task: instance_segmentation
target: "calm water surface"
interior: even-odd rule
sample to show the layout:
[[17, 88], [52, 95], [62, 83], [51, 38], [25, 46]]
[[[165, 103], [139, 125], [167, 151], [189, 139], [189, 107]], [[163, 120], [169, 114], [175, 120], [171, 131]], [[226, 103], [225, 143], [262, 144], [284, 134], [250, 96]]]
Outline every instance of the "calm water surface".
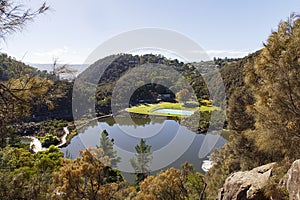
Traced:
[[[218, 147], [222, 146], [227, 142], [224, 138], [218, 135], [211, 133], [205, 135], [201, 134], [197, 134], [191, 131], [186, 127], [181, 125], [177, 120], [163, 119], [159, 118], [145, 119], [139, 119], [137, 118], [117, 120], [117, 122], [112, 118], [107, 118], [101, 121], [93, 122], [79, 130], [79, 134], [73, 138], [68, 146], [62, 149], [65, 154], [74, 159], [79, 156], [79, 151], [91, 147], [100, 146], [100, 137], [103, 130], [107, 131], [110, 138], [114, 139], [114, 147], [121, 159], [121, 161], [118, 165], [122, 172], [133, 172], [133, 168], [131, 166], [129, 161], [131, 157], [134, 157], [135, 150], [134, 147], [139, 143], [141, 138], [145, 139], [147, 144], [152, 146], [151, 150], [153, 158], [152, 162], [150, 166], [154, 173], [163, 169], [172, 167], [179, 168], [182, 163], [187, 162], [191, 163], [197, 171], [204, 173], [201, 168], [203, 160], [207, 160], [212, 148], [208, 148], [208, 154], [205, 153], [205, 157], [198, 155], [201, 147], [205, 149], [207, 144], [203, 144], [203, 140], [216, 140], [214, 147]], [[130, 179], [133, 177], [124, 176]]]

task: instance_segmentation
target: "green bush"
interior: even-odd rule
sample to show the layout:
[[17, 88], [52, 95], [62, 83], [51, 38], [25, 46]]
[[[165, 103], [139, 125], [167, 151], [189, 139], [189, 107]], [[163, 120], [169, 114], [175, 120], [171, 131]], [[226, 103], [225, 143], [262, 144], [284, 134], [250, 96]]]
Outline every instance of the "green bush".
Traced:
[[49, 145], [55, 145], [59, 144], [60, 140], [58, 137], [48, 133], [48, 134], [41, 139], [42, 146], [47, 148], [51, 146]]

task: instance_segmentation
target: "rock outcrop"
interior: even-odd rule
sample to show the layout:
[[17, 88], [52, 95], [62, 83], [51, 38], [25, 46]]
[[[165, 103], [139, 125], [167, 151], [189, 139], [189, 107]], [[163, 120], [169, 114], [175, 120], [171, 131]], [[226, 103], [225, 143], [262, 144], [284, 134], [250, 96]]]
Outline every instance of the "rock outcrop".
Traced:
[[300, 200], [300, 160], [295, 160], [292, 165], [288, 171], [287, 174], [286, 186], [289, 194], [289, 199], [292, 200]]
[[262, 189], [267, 183], [272, 174], [272, 169], [275, 163], [271, 163], [253, 169], [249, 171], [239, 172], [234, 173], [227, 178], [223, 187], [219, 190], [218, 200], [261, 200], [265, 199], [263, 194]]

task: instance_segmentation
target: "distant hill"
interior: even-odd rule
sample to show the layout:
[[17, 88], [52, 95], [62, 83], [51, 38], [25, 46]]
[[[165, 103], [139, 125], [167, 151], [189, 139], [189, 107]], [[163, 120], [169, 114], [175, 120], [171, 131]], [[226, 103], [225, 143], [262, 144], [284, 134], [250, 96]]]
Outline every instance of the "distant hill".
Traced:
[[53, 73], [53, 70], [57, 70], [56, 71], [60, 70], [59, 76], [63, 79], [67, 79], [69, 80], [73, 79], [79, 74], [86, 68], [89, 66], [86, 64], [59, 64], [54, 68], [54, 64], [45, 64], [31, 63], [30, 66], [32, 66], [42, 71], [46, 71], [49, 73]]
[[[99, 60], [89, 66], [89, 68], [78, 76], [76, 80], [81, 80], [82, 87], [88, 88], [90, 85], [97, 84], [96, 99], [97, 103], [96, 108], [99, 113], [107, 114], [111, 112], [110, 108], [112, 92], [114, 91], [117, 82], [127, 77], [128, 81], [124, 82], [122, 86], [124, 90], [119, 91], [125, 95], [129, 93], [128, 89], [132, 88], [131, 86], [138, 82], [144, 82], [145, 85], [141, 88], [139, 88], [139, 92], [134, 93], [128, 105], [134, 105], [142, 100], [146, 100], [146, 102], [153, 102], [159, 94], [170, 94], [174, 101], [176, 92], [185, 87], [191, 87], [194, 92], [198, 101], [209, 98], [209, 93], [200, 73], [194, 65], [187, 63], [183, 63], [176, 59], [170, 60], [160, 55], [153, 55], [151, 54], [141, 55], [121, 54], [119, 55], [113, 55]], [[152, 67], [158, 70], [151, 71], [146, 68], [142, 69], [136, 66], [144, 66], [149, 65], [149, 69]], [[172, 83], [171, 88], [167, 88], [165, 85], [156, 84], [160, 82], [165, 83]], [[133, 70], [135, 70], [135, 73], [139, 73], [139, 75], [130, 74], [126, 73]], [[176, 71], [182, 77], [186, 80], [182, 80], [176, 76]], [[165, 73], [163, 72], [164, 66], [170, 70]], [[76, 95], [83, 95], [81, 89], [77, 94], [75, 90]]]
[[54, 104], [54, 109], [49, 108], [49, 106], [45, 103], [34, 103], [31, 106], [31, 113], [26, 120], [29, 121], [39, 121], [51, 119], [72, 119], [72, 83], [68, 81], [59, 80], [58, 76], [45, 70], [39, 69], [19, 61], [6, 54], [0, 54], [0, 82], [5, 82], [13, 78], [18, 78], [25, 75], [34, 76], [39, 76], [47, 79], [53, 81], [53, 85], [45, 95], [50, 95], [46, 98]]
[[18, 61], [10, 56], [9, 56], [6, 54], [0, 53], [0, 81], [6, 81], [10, 79], [11, 78], [16, 78], [20, 76], [22, 74], [36, 75], [40, 75], [42, 77], [47, 77], [51, 76], [45, 71], [43, 71], [28, 65], [22, 62]]
[[[77, 79], [88, 80], [88, 82], [97, 84], [96, 97], [96, 110], [99, 115], [107, 114], [111, 113], [111, 96], [116, 84], [128, 71], [133, 69], [139, 65], [150, 64], [161, 64], [167, 66], [181, 74], [188, 81], [188, 85], [192, 87], [199, 102], [203, 99], [209, 99], [209, 92], [202, 78], [201, 74], [208, 74], [217, 70], [221, 73], [226, 91], [226, 95], [227, 99], [231, 96], [233, 92], [244, 85], [244, 67], [245, 63], [250, 62], [258, 55], [258, 51], [241, 59], [222, 59], [218, 58], [211, 61], [207, 61], [191, 63], [184, 63], [175, 59], [171, 60], [159, 55], [154, 55], [150, 54], [144, 55], [135, 55], [127, 54], [113, 55], [99, 60], [88, 67], [85, 65], [68, 65], [67, 68], [78, 69], [76, 73]], [[65, 118], [61, 114], [70, 119], [72, 114], [72, 106], [73, 82], [67, 83], [63, 81], [58, 81], [57, 77], [53, 77], [53, 73], [48, 73], [53, 70], [53, 64], [33, 64], [33, 67], [20, 62], [5, 54], [0, 54], [0, 81], [5, 81], [11, 78], [17, 77], [17, 73], [38, 74], [43, 77], [49, 77], [56, 82], [55, 87], [64, 88], [66, 95], [54, 100], [56, 105], [53, 111], [44, 106], [34, 110], [34, 115], [36, 119], [43, 120], [49, 118]], [[175, 101], [175, 95], [170, 89], [158, 84], [148, 84], [138, 90], [131, 98], [129, 104], [134, 105], [139, 103], [139, 101], [144, 100], [151, 102], [160, 94], [170, 94], [170, 101]], [[158, 79], [168, 80], [172, 81], [172, 76], [169, 74], [160, 74]], [[216, 85], [215, 90], [218, 90], [218, 82], [212, 73], [210, 80]], [[179, 80], [178, 85], [174, 86], [173, 91], [179, 90], [182, 86]], [[133, 76], [129, 79], [133, 82], [127, 84], [133, 84], [136, 77]], [[144, 71], [145, 78], [152, 73]], [[82, 85], [83, 92], [87, 88]], [[59, 75], [63, 79], [63, 73]], [[83, 95], [81, 94], [76, 94], [76, 90], [74, 95]], [[85, 68], [86, 70], [79, 74]], [[86, 105], [82, 105], [83, 109]]]
[[[53, 70], [53, 63], [47, 64], [31, 63], [29, 65], [38, 69], [42, 71], [45, 70], [48, 72], [52, 72]], [[72, 69], [77, 70], [78, 73], [82, 72], [88, 65], [86, 64], [65, 64], [68, 68]], [[59, 64], [58, 67], [64, 66], [63, 65], [63, 64]]]
[[222, 80], [218, 79], [215, 74], [211, 73], [213, 74], [208, 78], [210, 78], [210, 82], [214, 84], [216, 86], [211, 88], [216, 91], [213, 92], [219, 93], [223, 92], [218, 86], [220, 85], [219, 81], [223, 81], [224, 86], [225, 88], [226, 96], [226, 100], [230, 99], [234, 92], [241, 89], [245, 84], [244, 80], [245, 76], [245, 65], [248, 64], [252, 64], [254, 60], [254, 59], [258, 57], [261, 51], [260, 50], [258, 51], [248, 55], [243, 58], [233, 59], [215, 59], [214, 61], [210, 61], [202, 63], [196, 63], [196, 66], [201, 66], [205, 69], [218, 69], [221, 75], [222, 79]]

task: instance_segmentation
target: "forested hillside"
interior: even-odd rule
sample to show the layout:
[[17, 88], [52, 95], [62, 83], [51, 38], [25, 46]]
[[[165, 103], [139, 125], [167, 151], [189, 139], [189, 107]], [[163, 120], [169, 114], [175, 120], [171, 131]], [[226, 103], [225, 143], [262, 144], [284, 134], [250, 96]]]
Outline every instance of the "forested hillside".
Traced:
[[[300, 38], [300, 18], [294, 17], [286, 21], [280, 23], [277, 30], [272, 33], [265, 44], [265, 47], [260, 51], [247, 58], [241, 63], [239, 71], [243, 72], [243, 76], [236, 75], [240, 81], [227, 91], [232, 94], [229, 99], [228, 118], [229, 128], [232, 134], [230, 141], [222, 148], [215, 153], [213, 157], [217, 164], [206, 174], [208, 185], [208, 195], [216, 196], [218, 189], [222, 187], [226, 177], [233, 172], [241, 170], [247, 170], [271, 162], [277, 162], [274, 173], [266, 187], [261, 192], [265, 199], [287, 199], [288, 195], [285, 186], [279, 184], [284, 180], [284, 175], [294, 160], [299, 158], [300, 154], [299, 150], [300, 140], [300, 111], [300, 81], [299, 73], [300, 67], [300, 62], [299, 58], [300, 50], [299, 42]], [[222, 70], [223, 72], [229, 70], [225, 66]], [[232, 75], [237, 73], [228, 73]]]
[[[160, 64], [163, 66], [170, 66], [179, 73], [183, 75], [188, 82], [192, 87], [193, 91], [197, 96], [198, 101], [209, 99], [209, 93], [200, 73], [205, 74], [215, 70], [220, 70], [222, 76], [224, 80], [224, 84], [227, 91], [227, 97], [231, 96], [231, 91], [243, 85], [243, 73], [241, 70], [244, 60], [248, 59], [247, 57], [242, 60], [237, 59], [227, 60], [218, 59], [214, 62], [210, 61], [190, 64], [181, 62], [177, 60], [169, 60], [160, 55], [151, 55], [151, 54], [139, 56], [137, 55], [124, 54], [120, 55], [116, 55], [101, 59], [88, 67], [86, 71], [80, 74], [78, 79], [85, 79], [85, 76], [98, 83], [96, 95], [96, 111], [101, 115], [110, 113], [111, 97], [113, 89], [117, 81], [129, 70], [141, 65], [150, 64]], [[64, 80], [59, 80], [57, 75], [52, 72], [40, 71], [21, 62], [19, 62], [5, 54], [1, 54], [1, 77], [2, 81], [6, 81], [10, 78], [15, 78], [19, 77], [23, 74], [27, 74], [30, 76], [39, 76], [54, 81], [54, 88], [59, 88], [67, 94], [65, 95], [58, 95], [59, 98], [54, 101], [55, 106], [51, 109], [45, 105], [33, 106], [32, 113], [37, 121], [49, 118], [56, 118], [71, 119], [71, 109], [72, 83]], [[147, 84], [134, 93], [129, 103], [132, 105], [138, 104], [140, 100], [152, 101], [157, 99], [158, 94], [170, 94], [172, 98], [168, 101], [175, 101], [175, 96], [174, 91], [178, 91], [182, 86], [183, 82], [179, 81], [177, 86], [173, 85], [173, 91], [163, 85], [153, 84]], [[167, 80], [171, 76], [163, 73], [160, 77], [161, 80]], [[98, 72], [105, 67], [106, 68], [101, 77], [96, 76], [101, 72]], [[155, 82], [160, 80], [152, 80]]]
[[34, 75], [38, 75], [42, 77], [48, 77], [52, 76], [45, 71], [41, 71], [35, 68], [18, 61], [15, 59], [7, 55], [2, 53], [1, 55], [0, 53], [0, 81], [6, 81], [10, 79], [11, 78], [17, 78], [22, 74], [27, 74], [32, 76]]
[[[97, 61], [77, 77], [76, 81], [60, 80], [58, 75], [53, 72], [40, 71], [14, 59], [6, 54], [0, 54], [0, 199], [7, 200], [17, 199], [30, 200], [58, 199], [111, 200], [141, 200], [148, 199], [153, 200], [222, 199], [232, 199], [287, 200], [291, 194], [287, 187], [288, 171], [294, 161], [300, 158], [300, 16], [292, 15], [288, 20], [280, 22], [277, 29], [273, 31], [260, 50], [240, 59], [228, 58], [196, 63], [183, 63], [176, 59], [167, 59], [160, 55], [134, 55], [126, 54], [112, 55]], [[147, 104], [153, 101], [178, 101], [184, 93], [194, 93], [191, 98], [183, 98], [185, 105], [195, 104], [215, 104], [220, 108], [226, 108], [226, 124], [221, 120], [209, 125], [211, 113], [219, 109], [202, 111], [200, 120], [186, 122], [198, 127], [206, 128], [210, 126], [225, 129], [229, 136], [228, 142], [210, 155], [211, 168], [204, 175], [195, 170], [193, 166], [185, 162], [177, 169], [171, 167], [151, 175], [149, 164], [152, 160], [152, 146], [143, 138], [134, 146], [129, 146], [136, 151], [130, 159], [126, 158], [134, 170], [135, 182], [130, 184], [124, 177], [117, 164], [121, 159], [114, 148], [116, 142], [105, 130], [101, 130], [99, 140], [94, 148], [86, 147], [76, 159], [66, 152], [64, 156], [60, 142], [64, 145], [77, 133], [74, 128], [72, 111], [79, 112], [84, 117], [89, 117], [94, 106], [99, 117], [110, 113], [113, 101], [133, 92], [128, 102], [118, 102], [117, 106], [129, 107], [139, 104]], [[0, 2], [0, 41], [4, 40], [9, 35], [22, 29], [26, 22], [47, 11], [48, 7], [44, 3], [36, 11], [25, 8], [17, 3], [8, 0]], [[232, 179], [236, 172], [249, 170], [265, 164], [272, 168], [257, 170], [258, 175], [268, 173], [264, 184], [246, 185], [240, 184], [247, 178], [241, 176], [234, 185], [242, 186], [239, 195], [226, 196], [225, 180]], [[214, 93], [224, 93], [223, 89], [217, 86], [224, 83], [226, 99], [212, 99], [203, 77], [204, 73], [211, 84]], [[86, 98], [88, 103], [95, 101], [95, 105], [89, 105], [82, 101], [77, 110], [72, 108], [73, 98]], [[289, 182], [299, 192], [299, 168], [295, 173], [298, 177]], [[34, 140], [41, 140], [41, 147], [37, 152], [35, 146]], [[217, 78], [215, 71], [220, 71], [223, 81]], [[117, 85], [119, 90], [116, 96], [112, 96]], [[170, 69], [169, 73], [165, 73], [163, 65]], [[139, 87], [134, 91], [130, 91], [136, 83]], [[189, 131], [188, 134], [193, 134], [207, 139], [205, 135], [197, 135]], [[174, 153], [172, 148], [166, 155], [168, 156]], [[170, 87], [159, 83], [172, 83]], [[219, 116], [223, 117], [225, 113], [219, 111]], [[178, 79], [177, 72], [183, 76]], [[91, 126], [98, 125], [96, 120]], [[201, 164], [204, 160], [196, 160]], [[197, 147], [203, 145], [196, 143]], [[253, 196], [248, 198], [250, 192]]]
[[[209, 99], [209, 93], [199, 71], [191, 64], [181, 62], [176, 59], [174, 60], [170, 60], [160, 55], [153, 55], [149, 54], [140, 56], [127, 54], [122, 54], [120, 55], [114, 55], [101, 59], [89, 66], [87, 70], [80, 74], [77, 79], [83, 83], [81, 84], [86, 84], [85, 82], [93, 83], [98, 85], [96, 93], [96, 109], [99, 114], [106, 114], [110, 113], [111, 97], [116, 84], [123, 75], [133, 69], [144, 65], [149, 64], [153, 67], [161, 68], [161, 72], [163, 72], [163, 66], [168, 67], [176, 71], [184, 77], [192, 87], [194, 93], [199, 102], [203, 99]], [[156, 99], [158, 94], [169, 94], [173, 96], [169, 101], [175, 101], [175, 94], [185, 86], [183, 80], [177, 80], [177, 83], [170, 88], [155, 83], [166, 81], [164, 83], [175, 83], [176, 81], [171, 79], [178, 78], [174, 74], [173, 78], [170, 74], [156, 74], [154, 79], [149, 81], [154, 84], [146, 83], [138, 92], [133, 95], [129, 104], [132, 105], [138, 104], [139, 100], [146, 100], [150, 101]], [[139, 76], [132, 76], [130, 80], [134, 82], [134, 79], [152, 77], [152, 72], [139, 71]]]

